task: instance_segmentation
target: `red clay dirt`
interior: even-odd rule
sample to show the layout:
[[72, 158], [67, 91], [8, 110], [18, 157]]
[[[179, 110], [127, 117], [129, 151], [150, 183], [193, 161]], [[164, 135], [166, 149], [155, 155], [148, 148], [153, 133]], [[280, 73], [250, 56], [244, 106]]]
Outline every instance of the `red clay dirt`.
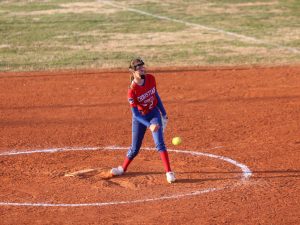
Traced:
[[[39, 153], [12, 155], [2, 155], [6, 152], [71, 147], [96, 147], [117, 146], [128, 147], [131, 142], [131, 114], [127, 100], [127, 89], [129, 82], [129, 73], [121, 70], [0, 73], [0, 111], [1, 119], [0, 140], [0, 224], [300, 224], [300, 218], [300, 87], [300, 66], [280, 66], [276, 67], [159, 68], [150, 70], [156, 76], [158, 89], [170, 119], [165, 136], [167, 146], [172, 149], [209, 153], [229, 158], [250, 168], [252, 175], [246, 182], [242, 180], [242, 171], [237, 165], [211, 157], [170, 152], [171, 165], [176, 173], [178, 181], [170, 185], [166, 181], [162, 163], [157, 152], [142, 150], [129, 168], [128, 172], [125, 176], [113, 178], [102, 175], [112, 167], [121, 164], [126, 153], [125, 149], [113, 150], [101, 149], [93, 151], [65, 151], [53, 153]], [[37, 207], [35, 203], [72, 204], [99, 203], [101, 202], [125, 202], [125, 204], [110, 204], [103, 206], [69, 206]], [[90, 173], [85, 176], [68, 177], [64, 175], [78, 170], [99, 168], [100, 173]], [[143, 147], [155, 147], [149, 130], [144, 140]], [[179, 135], [184, 142], [179, 146], [171, 146], [171, 138]], [[29, 206], [4, 205], [7, 203], [31, 203]], [[209, 190], [208, 192], [192, 196], [186, 195], [201, 190]], [[131, 202], [136, 200], [157, 198], [158, 200], [146, 202]], [[168, 196], [177, 196], [177, 198], [163, 199]]]

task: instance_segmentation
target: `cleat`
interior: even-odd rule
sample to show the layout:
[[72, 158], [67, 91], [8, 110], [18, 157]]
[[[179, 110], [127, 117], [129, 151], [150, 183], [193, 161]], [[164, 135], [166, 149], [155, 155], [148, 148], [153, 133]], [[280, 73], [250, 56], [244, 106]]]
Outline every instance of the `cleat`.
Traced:
[[167, 171], [166, 176], [168, 183], [174, 183], [176, 180], [174, 172], [168, 172]]
[[119, 176], [123, 174], [124, 172], [124, 170], [122, 166], [118, 166], [117, 168], [112, 168], [110, 172], [113, 176]]

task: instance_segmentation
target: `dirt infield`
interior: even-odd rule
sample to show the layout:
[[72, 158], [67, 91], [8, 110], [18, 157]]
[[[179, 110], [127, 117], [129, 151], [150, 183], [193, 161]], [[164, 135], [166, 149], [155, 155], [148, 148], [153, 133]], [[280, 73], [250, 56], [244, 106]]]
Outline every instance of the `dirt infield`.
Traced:
[[[171, 164], [179, 181], [171, 185], [166, 182], [162, 162], [155, 150], [142, 150], [123, 177], [113, 178], [105, 175], [106, 171], [122, 162], [126, 149], [120, 148], [129, 146], [131, 141], [131, 114], [127, 100], [127, 90], [129, 75], [126, 71], [108, 70], [17, 73], [0, 73], [0, 125], [0, 224], [299, 224], [300, 181], [300, 66], [283, 66], [277, 67], [158, 68], [150, 70], [156, 77], [160, 94], [170, 118], [165, 138], [169, 148], [189, 153], [170, 151]], [[97, 171], [78, 176], [64, 176], [69, 173], [85, 169], [97, 169]], [[182, 136], [183, 143], [180, 147], [171, 146], [171, 139], [175, 136]], [[243, 172], [238, 165], [244, 165], [252, 171], [252, 176], [243, 180]], [[149, 131], [143, 143], [144, 147], [154, 147]], [[52, 148], [65, 148], [57, 152]], [[142, 199], [153, 199], [150, 201], [138, 201]], [[53, 152], [31, 152], [37, 150]], [[207, 155], [188, 154], [193, 152]]]

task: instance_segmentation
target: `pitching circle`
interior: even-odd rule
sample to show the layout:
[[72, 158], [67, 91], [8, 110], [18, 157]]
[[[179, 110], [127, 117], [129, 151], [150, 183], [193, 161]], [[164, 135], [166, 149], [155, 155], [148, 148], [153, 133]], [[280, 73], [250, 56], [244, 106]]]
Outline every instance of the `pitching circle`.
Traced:
[[[193, 196], [220, 190], [227, 188], [225, 187], [221, 188], [210, 188], [186, 193], [160, 197], [154, 198], [149, 198], [126, 201], [100, 202], [90, 203], [75, 203], [71, 204], [61, 203], [43, 203], [35, 202], [37, 203], [26, 202], [22, 203], [14, 202], [0, 202], [0, 206], [18, 206], [41, 207], [74, 207], [103, 206], [123, 204], [132, 204], [137, 203], [150, 202], [162, 200], [176, 199], [185, 197], [189, 196]], [[16, 151], [10, 152], [0, 153], [0, 157], [2, 156], [6, 156], [21, 155], [39, 153], [50, 153], [72, 151], [85, 151], [108, 150], [124, 150], [128, 149], [127, 147], [110, 146], [106, 147], [67, 147], [61, 148], [45, 149], [26, 151]], [[252, 173], [250, 169], [245, 165], [227, 157], [212, 154], [186, 150], [180, 150], [168, 149], [169, 152], [173, 152], [177, 153], [188, 154], [195, 156], [201, 156], [213, 158], [225, 161], [239, 168], [242, 172], [241, 181], [247, 180], [251, 177]], [[147, 150], [156, 150], [153, 148], [141, 148]], [[231, 185], [230, 187], [238, 185]], [[220, 146], [216, 148], [221, 148]]]

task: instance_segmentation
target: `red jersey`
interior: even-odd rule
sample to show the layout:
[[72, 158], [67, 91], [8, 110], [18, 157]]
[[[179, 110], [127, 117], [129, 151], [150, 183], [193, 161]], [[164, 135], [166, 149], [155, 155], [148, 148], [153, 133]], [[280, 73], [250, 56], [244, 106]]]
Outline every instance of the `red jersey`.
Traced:
[[143, 116], [144, 115], [148, 113], [157, 106], [157, 98], [155, 94], [156, 92], [156, 83], [155, 78], [154, 76], [150, 74], [145, 74], [144, 84], [140, 86], [134, 82], [133, 81], [128, 91], [128, 100], [130, 104], [131, 107], [137, 107]]

